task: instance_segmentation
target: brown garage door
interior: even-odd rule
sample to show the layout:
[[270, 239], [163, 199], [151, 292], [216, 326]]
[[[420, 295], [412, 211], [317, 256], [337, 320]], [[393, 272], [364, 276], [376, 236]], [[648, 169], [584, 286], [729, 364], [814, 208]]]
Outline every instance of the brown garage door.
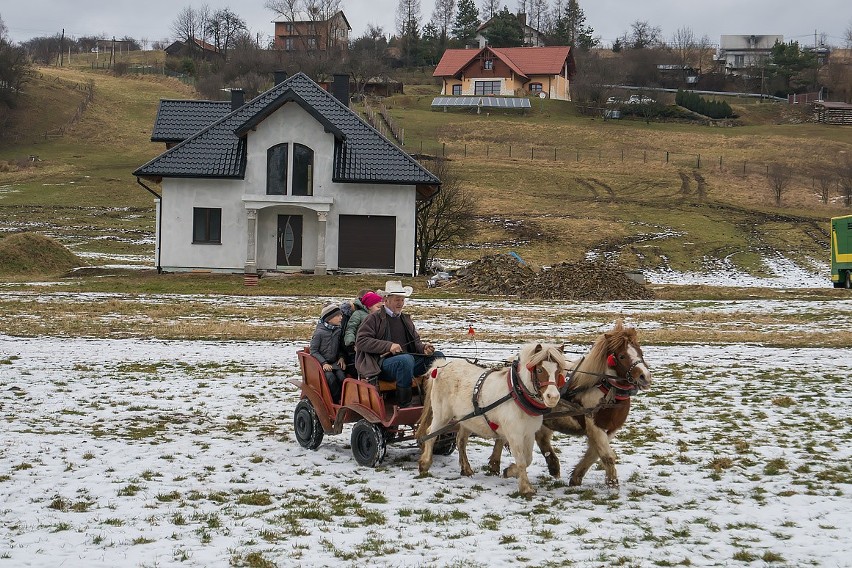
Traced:
[[396, 218], [392, 216], [373, 216], [340, 215], [339, 220], [339, 252], [338, 263], [340, 268], [353, 269], [361, 268], [378, 269], [394, 271], [395, 267], [395, 252]]

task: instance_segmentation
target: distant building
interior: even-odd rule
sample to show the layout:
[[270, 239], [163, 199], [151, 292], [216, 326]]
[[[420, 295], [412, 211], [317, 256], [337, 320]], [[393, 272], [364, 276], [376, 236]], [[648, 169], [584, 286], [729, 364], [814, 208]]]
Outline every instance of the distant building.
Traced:
[[274, 48], [281, 50], [291, 52], [337, 51], [343, 52], [348, 50], [349, 38], [351, 27], [343, 11], [339, 11], [325, 20], [322, 16], [303, 13], [297, 13], [289, 17], [282, 17], [275, 21]]
[[552, 46], [548, 47], [533, 47], [465, 49], [447, 49], [432, 75], [443, 80], [441, 95], [467, 96], [485, 95], [492, 96], [545, 96], [559, 100], [570, 100], [570, 82], [576, 71], [572, 48], [568, 46]]
[[[545, 46], [543, 35], [540, 31], [527, 24], [527, 15], [524, 13], [518, 13], [516, 16], [522, 28], [523, 34], [523, 47], [541, 47]], [[484, 47], [488, 44], [485, 34], [485, 30], [492, 25], [494, 18], [492, 18], [482, 24], [477, 28], [474, 40], [478, 45], [479, 49]]]
[[715, 60], [726, 75], [739, 75], [744, 74], [744, 70], [761, 66], [767, 61], [776, 42], [783, 43], [783, 35], [722, 35], [719, 48], [716, 53]]
[[175, 41], [164, 49], [167, 55], [178, 57], [183, 57], [188, 56], [208, 60], [212, 60], [223, 57], [221, 53], [215, 46], [197, 38], [192, 38], [185, 41]]

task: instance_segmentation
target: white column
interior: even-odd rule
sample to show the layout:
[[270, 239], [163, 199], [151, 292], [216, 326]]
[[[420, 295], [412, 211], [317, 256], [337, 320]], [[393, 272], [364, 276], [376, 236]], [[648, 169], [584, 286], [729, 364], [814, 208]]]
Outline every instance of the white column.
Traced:
[[317, 260], [314, 272], [317, 275], [323, 275], [327, 274], [326, 256], [326, 252], [325, 248], [326, 244], [327, 212], [321, 211], [317, 211], [318, 221], [318, 233]]
[[245, 274], [256, 274], [257, 270], [256, 262], [257, 246], [257, 209], [247, 209], [247, 253], [245, 269]]

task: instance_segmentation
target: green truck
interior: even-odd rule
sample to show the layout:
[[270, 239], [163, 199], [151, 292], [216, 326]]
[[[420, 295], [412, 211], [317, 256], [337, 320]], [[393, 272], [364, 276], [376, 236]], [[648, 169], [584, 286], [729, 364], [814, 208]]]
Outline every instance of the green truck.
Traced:
[[831, 218], [831, 279], [835, 288], [852, 288], [852, 215]]

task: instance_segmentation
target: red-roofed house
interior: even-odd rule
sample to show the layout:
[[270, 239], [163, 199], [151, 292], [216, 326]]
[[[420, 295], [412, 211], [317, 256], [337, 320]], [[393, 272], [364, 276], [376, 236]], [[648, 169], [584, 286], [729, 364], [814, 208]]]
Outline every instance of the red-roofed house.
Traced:
[[560, 100], [570, 100], [570, 81], [577, 70], [571, 48], [567, 46], [500, 48], [486, 47], [479, 49], [447, 49], [432, 75], [443, 79], [442, 94], [464, 96], [486, 95], [523, 96], [545, 93], [549, 98]]

